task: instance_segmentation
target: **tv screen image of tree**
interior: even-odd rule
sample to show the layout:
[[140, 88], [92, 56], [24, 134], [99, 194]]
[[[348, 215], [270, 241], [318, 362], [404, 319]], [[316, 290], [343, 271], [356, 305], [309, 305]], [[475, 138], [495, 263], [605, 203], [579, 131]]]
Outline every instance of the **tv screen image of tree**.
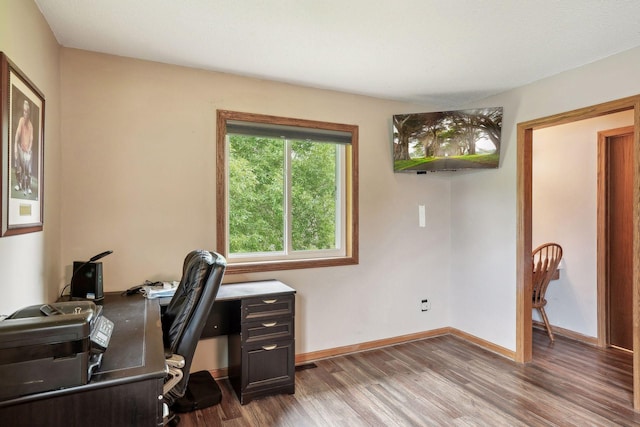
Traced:
[[503, 107], [424, 113], [393, 115], [393, 151], [395, 172], [425, 173], [429, 171], [448, 171], [465, 169], [494, 168], [499, 167], [501, 131], [503, 114]]

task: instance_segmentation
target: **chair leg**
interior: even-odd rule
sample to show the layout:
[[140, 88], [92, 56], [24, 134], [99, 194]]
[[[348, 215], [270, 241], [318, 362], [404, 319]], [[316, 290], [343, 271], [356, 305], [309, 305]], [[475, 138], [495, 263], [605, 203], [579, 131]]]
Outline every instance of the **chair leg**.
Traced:
[[554, 336], [548, 318], [544, 309], [544, 307], [539, 307], [538, 310], [542, 318], [544, 323], [547, 330], [548, 335], [552, 344], [554, 341]]

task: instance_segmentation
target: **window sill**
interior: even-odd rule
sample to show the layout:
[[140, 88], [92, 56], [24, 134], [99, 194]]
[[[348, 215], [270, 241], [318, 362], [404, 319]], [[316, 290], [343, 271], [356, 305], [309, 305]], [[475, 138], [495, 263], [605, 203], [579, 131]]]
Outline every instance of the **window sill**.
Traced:
[[283, 261], [244, 262], [228, 263], [225, 274], [239, 274], [286, 270], [330, 267], [350, 265], [357, 265], [359, 262], [357, 257], [352, 257], [328, 258], [291, 260]]

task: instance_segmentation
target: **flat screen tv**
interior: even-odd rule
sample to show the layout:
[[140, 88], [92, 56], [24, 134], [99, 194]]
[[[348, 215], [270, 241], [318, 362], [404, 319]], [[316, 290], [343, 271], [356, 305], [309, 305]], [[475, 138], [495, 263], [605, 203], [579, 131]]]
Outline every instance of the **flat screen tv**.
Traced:
[[450, 171], [468, 169], [499, 168], [500, 147], [503, 107], [474, 109], [423, 113], [401, 114], [393, 116], [393, 146], [394, 172], [423, 173], [434, 171]]

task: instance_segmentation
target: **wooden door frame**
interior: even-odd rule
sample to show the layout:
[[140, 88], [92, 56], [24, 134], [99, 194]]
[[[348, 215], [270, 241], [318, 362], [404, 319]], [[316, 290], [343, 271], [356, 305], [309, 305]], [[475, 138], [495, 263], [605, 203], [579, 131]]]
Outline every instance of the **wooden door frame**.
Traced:
[[[516, 200], [517, 220], [516, 263], [516, 362], [525, 363], [532, 361], [532, 317], [531, 296], [532, 278], [531, 269], [532, 233], [532, 147], [534, 130], [541, 129], [628, 110], [634, 110], [634, 158], [633, 162], [634, 184], [633, 229], [637, 231], [640, 226], [640, 169], [640, 135], [639, 131], [640, 115], [640, 95], [626, 98], [537, 119], [517, 124], [517, 196]], [[640, 299], [640, 239], [636, 231], [633, 235], [633, 350], [633, 402], [635, 410], [640, 410], [640, 311], [638, 306]]]
[[619, 127], [598, 132], [597, 161], [597, 280], [597, 345], [602, 348], [608, 347], [610, 343], [609, 331], [608, 274], [608, 259], [607, 255], [608, 239], [608, 191], [609, 161], [608, 146], [610, 137], [628, 134], [634, 132], [634, 126]]

